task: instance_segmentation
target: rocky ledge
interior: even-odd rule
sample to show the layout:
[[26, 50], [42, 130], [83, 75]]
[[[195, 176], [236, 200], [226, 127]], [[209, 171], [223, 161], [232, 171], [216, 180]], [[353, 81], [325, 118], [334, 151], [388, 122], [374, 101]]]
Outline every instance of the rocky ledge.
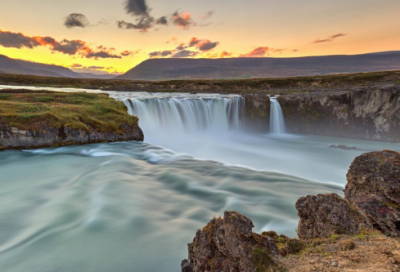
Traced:
[[295, 271], [400, 271], [400, 193], [400, 153], [386, 150], [379, 152], [370, 152], [357, 157], [351, 165], [347, 175], [348, 183], [344, 191], [345, 198], [332, 194], [302, 197], [296, 202], [299, 218], [298, 233], [299, 239], [291, 239], [283, 235], [270, 231], [259, 234], [252, 232], [253, 224], [250, 219], [234, 211], [226, 211], [223, 218], [213, 218], [202, 230], [198, 230], [192, 243], [188, 244], [189, 257], [181, 263], [183, 272], [228, 272]]
[[142, 141], [144, 137], [142, 131], [138, 125], [137, 117], [129, 115], [126, 107], [122, 102], [113, 100], [106, 94], [71, 93], [22, 90], [0, 90], [0, 150], [40, 148], [41, 147], [52, 147], [70, 145], [77, 145], [104, 142], [126, 141], [131, 140]]
[[379, 85], [381, 86], [359, 87], [348, 90], [334, 92], [330, 91], [313, 92], [279, 96], [278, 100], [281, 105], [287, 127], [288, 132], [292, 133], [309, 134], [327, 136], [372, 140], [394, 142], [400, 142], [400, 85]]

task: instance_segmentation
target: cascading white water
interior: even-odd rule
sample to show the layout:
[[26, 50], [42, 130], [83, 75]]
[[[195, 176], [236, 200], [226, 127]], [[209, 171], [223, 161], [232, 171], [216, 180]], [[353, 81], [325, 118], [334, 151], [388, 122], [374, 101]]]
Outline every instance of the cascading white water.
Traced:
[[193, 95], [189, 97], [173, 96], [148, 98], [150, 96], [123, 100], [129, 109], [129, 113], [138, 116], [140, 121], [140, 125], [144, 131], [148, 130], [152, 131], [159, 130], [163, 132], [185, 133], [188, 132], [204, 132], [208, 131], [215, 132], [223, 132], [240, 128], [240, 121], [244, 107], [244, 98], [237, 96], [232, 97], [206, 96], [195, 96]]
[[270, 132], [274, 134], [281, 134], [285, 133], [285, 126], [283, 114], [281, 107], [279, 103], [276, 98], [271, 98], [270, 121]]

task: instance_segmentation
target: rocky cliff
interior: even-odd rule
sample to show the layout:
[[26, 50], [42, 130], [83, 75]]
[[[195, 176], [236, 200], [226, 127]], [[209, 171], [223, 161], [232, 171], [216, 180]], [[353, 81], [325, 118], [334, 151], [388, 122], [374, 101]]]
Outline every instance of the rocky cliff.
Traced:
[[326, 91], [279, 96], [278, 100], [281, 105], [285, 119], [287, 132], [291, 133], [308, 134], [328, 136], [369, 140], [385, 141], [396, 142], [400, 142], [400, 85], [387, 85], [385, 86], [367, 87], [357, 88], [353, 90], [332, 92]]
[[0, 150], [41, 148], [44, 147], [53, 147], [71, 145], [79, 145], [106, 142], [127, 141], [134, 140], [139, 141], [143, 141], [144, 137], [142, 130], [137, 127], [133, 127], [125, 125], [120, 128], [124, 131], [121, 134], [113, 131], [105, 132], [98, 131], [88, 125], [89, 130], [78, 129], [74, 129], [66, 127], [51, 127], [46, 124], [41, 130], [26, 130], [8, 126], [0, 125]]
[[260, 235], [252, 232], [253, 223], [250, 219], [234, 211], [225, 212], [224, 218], [214, 218], [202, 230], [198, 230], [192, 243], [188, 244], [189, 256], [187, 260], [182, 261], [182, 272], [207, 271], [211, 272], [268, 271], [400, 271], [400, 242], [397, 238], [400, 234], [400, 153], [385, 150], [381, 152], [374, 152], [363, 154], [354, 160], [347, 174], [348, 183], [344, 191], [345, 198], [332, 194], [301, 197], [295, 205], [299, 216], [298, 235], [300, 240], [289, 238], [283, 235], [278, 236], [274, 231], [264, 232]]
[[252, 95], [250, 94], [248, 95], [242, 95], [245, 99], [245, 112], [243, 122], [245, 126], [246, 130], [256, 132], [264, 132], [269, 131], [270, 123], [270, 97], [265, 94], [256, 94]]
[[128, 114], [127, 109], [123, 102], [114, 100], [106, 94], [73, 93], [44, 91], [38, 90], [34, 91], [21, 89], [17, 90], [7, 90], [0, 90], [0, 150], [15, 149], [23, 149], [83, 144], [134, 140], [143, 141], [143, 133], [138, 124], [138, 118]]

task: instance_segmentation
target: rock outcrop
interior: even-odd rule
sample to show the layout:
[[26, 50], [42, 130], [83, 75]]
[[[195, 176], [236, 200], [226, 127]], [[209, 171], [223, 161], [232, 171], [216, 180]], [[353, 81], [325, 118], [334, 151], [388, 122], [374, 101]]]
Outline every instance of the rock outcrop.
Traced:
[[244, 123], [246, 130], [251, 131], [260, 132], [264, 132], [269, 131], [270, 123], [270, 97], [265, 94], [256, 94], [252, 95], [242, 95], [245, 99], [245, 112], [243, 125]]
[[269, 271], [280, 271], [274, 256], [278, 255], [278, 249], [275, 242], [272, 238], [258, 234], [252, 232], [253, 222], [248, 218], [234, 211], [224, 213], [224, 218], [213, 218], [202, 230], [198, 230], [192, 243], [188, 244], [189, 256], [187, 260], [182, 261], [182, 271], [187, 272], [221, 271], [222, 272], [239, 272], [244, 271], [248, 272]]
[[298, 236], [302, 239], [325, 238], [329, 237], [335, 234], [339, 234], [354, 235], [359, 234], [362, 229], [372, 228], [368, 218], [351, 203], [345, 200], [336, 194], [320, 195], [315, 196], [309, 196], [300, 198], [296, 203], [296, 207], [300, 220], [298, 226]]
[[296, 133], [371, 140], [396, 142], [400, 141], [400, 85], [387, 85], [381, 86], [360, 88], [347, 91], [339, 91], [335, 92], [327, 91], [304, 93], [306, 92], [289, 95], [283, 95], [278, 97], [285, 118], [286, 128], [289, 133]]
[[344, 191], [346, 199], [361, 209], [369, 218], [375, 228], [384, 232], [388, 235], [395, 236], [400, 236], [400, 153], [385, 150], [387, 151], [366, 153], [356, 158], [351, 165], [347, 175], [348, 182]]
[[[352, 236], [357, 235], [364, 237], [378, 232], [390, 236], [398, 237], [400, 233], [400, 153], [385, 150], [381, 152], [370, 152], [357, 157], [352, 163], [347, 175], [348, 183], [345, 189], [345, 199], [336, 194], [330, 194], [302, 197], [297, 201], [296, 206], [300, 219], [298, 227], [298, 235], [300, 239], [291, 239], [283, 235], [279, 235], [273, 231], [266, 231], [260, 235], [252, 232], [253, 224], [250, 219], [234, 211], [225, 212], [224, 218], [214, 218], [202, 230], [198, 230], [192, 243], [188, 244], [189, 258], [182, 262], [182, 272], [201, 272], [282, 271], [280, 267], [284, 262], [284, 267], [290, 267], [290, 271], [304, 271], [304, 267], [315, 266], [314, 258], [307, 264], [279, 259], [278, 255], [285, 256], [298, 253], [305, 248], [310, 252], [323, 250], [329, 253], [336, 252], [351, 251], [358, 247], [368, 250], [374, 249], [380, 255], [383, 247], [379, 241], [388, 239], [381, 234], [381, 239], [374, 239], [370, 245], [360, 244], [358, 238], [353, 239]], [[381, 258], [374, 261], [368, 260], [364, 264], [352, 267], [373, 268], [372, 270], [357, 270], [361, 271], [373, 271], [382, 262]], [[391, 258], [389, 266], [397, 269], [398, 260], [392, 257], [400, 255], [400, 252], [382, 252]], [[325, 242], [334, 243], [339, 236], [343, 237], [343, 243], [321, 246]], [[317, 265], [323, 269], [317, 271], [333, 271], [322, 262]], [[398, 240], [394, 239], [384, 243], [398, 244]], [[334, 261], [330, 266], [339, 267], [338, 263]], [[375, 258], [374, 252], [369, 252], [370, 257]]]
[[138, 127], [133, 127], [125, 125], [119, 129], [124, 132], [120, 133], [111, 131], [109, 132], [105, 132], [97, 131], [89, 126], [88, 125], [89, 131], [64, 127], [55, 128], [45, 125], [41, 130], [23, 130], [16, 128], [2, 125], [0, 128], [0, 150], [19, 149], [26, 149], [48, 147], [53, 147], [71, 145], [78, 145], [105, 142], [128, 141], [130, 140], [143, 141], [144, 137], [142, 130]]

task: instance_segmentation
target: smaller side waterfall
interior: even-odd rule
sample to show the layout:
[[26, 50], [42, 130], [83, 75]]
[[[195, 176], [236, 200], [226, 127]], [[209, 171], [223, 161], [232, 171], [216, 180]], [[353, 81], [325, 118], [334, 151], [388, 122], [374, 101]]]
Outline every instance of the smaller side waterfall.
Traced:
[[277, 134], [281, 134], [285, 133], [285, 126], [284, 119], [281, 107], [279, 103], [276, 98], [271, 98], [270, 101], [271, 101], [270, 116], [270, 133]]

